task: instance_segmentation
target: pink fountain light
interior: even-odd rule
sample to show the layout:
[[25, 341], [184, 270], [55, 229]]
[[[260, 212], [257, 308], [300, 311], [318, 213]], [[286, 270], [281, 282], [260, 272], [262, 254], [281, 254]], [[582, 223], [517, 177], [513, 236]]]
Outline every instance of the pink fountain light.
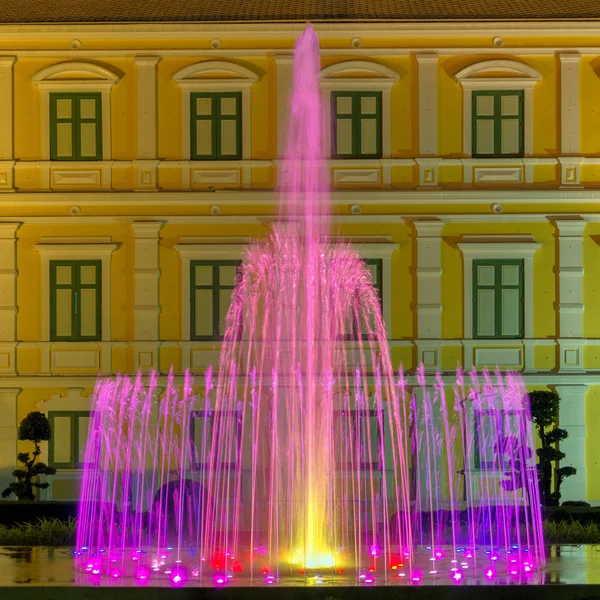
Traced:
[[[172, 585], [225, 585], [234, 577], [270, 586], [294, 572], [315, 583], [326, 581], [319, 573], [347, 580], [382, 583], [419, 584], [446, 568], [457, 583], [468, 577], [496, 577], [485, 549], [504, 562], [511, 551], [524, 564], [543, 565], [543, 540], [533, 453], [533, 436], [526, 392], [519, 376], [472, 372], [469, 383], [459, 370], [455, 385], [439, 376], [432, 383], [422, 366], [411, 388], [402, 370], [395, 377], [379, 296], [366, 263], [332, 228], [327, 165], [322, 146], [323, 107], [321, 103], [319, 42], [309, 26], [296, 45], [287, 155], [283, 165], [279, 215], [269, 234], [246, 249], [227, 315], [217, 376], [207, 369], [203, 387], [196, 387], [189, 373], [178, 379], [172, 372], [160, 386], [155, 372], [145, 385], [141, 377], [99, 381], [93, 395], [93, 410], [85, 455], [75, 558], [80, 569], [147, 582], [170, 579]], [[460, 468], [478, 462], [483, 469], [465, 468], [466, 493], [453, 483]], [[472, 561], [468, 573], [457, 570], [461, 558]], [[498, 485], [497, 472], [510, 474]]]

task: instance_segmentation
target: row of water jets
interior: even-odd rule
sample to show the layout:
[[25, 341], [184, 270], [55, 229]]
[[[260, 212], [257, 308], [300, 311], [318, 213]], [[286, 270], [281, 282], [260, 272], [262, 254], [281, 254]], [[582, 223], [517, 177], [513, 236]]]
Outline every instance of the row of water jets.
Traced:
[[[86, 452], [76, 552], [79, 566], [88, 573], [116, 578], [134, 577], [141, 581], [168, 576], [175, 584], [189, 579], [226, 584], [233, 575], [271, 583], [290, 576], [322, 580], [327, 574], [356, 576], [365, 583], [392, 580], [411, 582], [448, 577], [459, 583], [465, 577], [532, 576], [545, 562], [537, 482], [532, 456], [533, 438], [526, 392], [519, 376], [472, 372], [467, 378], [461, 372], [451, 386], [438, 375], [432, 387], [421, 369], [411, 390], [402, 372], [396, 376], [394, 399], [384, 401], [376, 394], [338, 399], [329, 433], [331, 456], [321, 458], [331, 463], [335, 475], [328, 484], [331, 495], [328, 538], [314, 548], [294, 536], [294, 515], [277, 499], [295, 491], [282, 489], [294, 482], [273, 472], [273, 464], [290, 449], [266, 429], [256, 436], [256, 420], [270, 408], [256, 404], [245, 407], [238, 397], [233, 411], [216, 410], [212, 373], [205, 374], [204, 389], [194, 395], [193, 379], [187, 374], [181, 388], [175, 386], [171, 375], [162, 391], [153, 373], [146, 386], [141, 378], [99, 382], [94, 395], [95, 405]], [[255, 373], [251, 378], [249, 398], [259, 399]], [[263, 419], [272, 431], [272, 417]]]

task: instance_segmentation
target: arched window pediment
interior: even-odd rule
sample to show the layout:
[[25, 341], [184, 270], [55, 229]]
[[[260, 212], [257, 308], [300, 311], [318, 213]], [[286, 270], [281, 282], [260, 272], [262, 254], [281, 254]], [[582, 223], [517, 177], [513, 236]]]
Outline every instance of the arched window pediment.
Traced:
[[259, 80], [258, 74], [251, 70], [245, 67], [235, 63], [226, 61], [209, 61], [195, 63], [181, 69], [174, 74], [173, 78], [178, 84], [183, 86], [215, 84], [229, 85], [233, 84], [250, 86]]
[[533, 86], [541, 80], [541, 74], [531, 67], [523, 63], [511, 60], [489, 60], [475, 63], [464, 68], [455, 75], [456, 79], [465, 87], [473, 88], [485, 86], [488, 82], [492, 85], [494, 81], [506, 85], [507, 84], [516, 85], [523, 88]]
[[355, 60], [336, 63], [322, 69], [320, 73], [321, 85], [324, 87], [334, 87], [338, 88], [342, 85], [355, 86], [359, 84], [364, 85], [372, 85], [380, 89], [384, 88], [388, 89], [399, 80], [400, 76], [398, 72], [378, 63], [369, 61], [353, 61]]
[[63, 83], [67, 85], [76, 83], [87, 82], [92, 82], [96, 84], [104, 84], [110, 87], [119, 81], [120, 77], [115, 73], [104, 67], [92, 63], [67, 61], [44, 68], [35, 74], [32, 79], [38, 86], [55, 86]]

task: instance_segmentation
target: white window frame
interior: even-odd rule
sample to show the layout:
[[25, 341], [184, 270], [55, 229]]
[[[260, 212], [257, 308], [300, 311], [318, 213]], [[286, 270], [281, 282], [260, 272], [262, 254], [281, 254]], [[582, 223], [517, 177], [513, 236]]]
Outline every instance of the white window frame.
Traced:
[[[259, 75], [247, 68], [232, 62], [224, 61], [203, 61], [185, 67], [174, 74], [173, 78], [182, 90], [182, 147], [181, 151], [182, 159], [189, 161], [191, 156], [190, 139], [190, 97], [192, 92], [241, 92], [242, 98], [242, 160], [249, 160], [252, 154], [251, 137], [251, 93], [252, 87], [259, 79]], [[225, 73], [228, 77], [221, 77]]]
[[[534, 335], [534, 286], [533, 279], [534, 275], [533, 262], [535, 253], [541, 247], [541, 243], [535, 242], [531, 236], [504, 236], [513, 241], [502, 241], [502, 236], [464, 236], [462, 242], [458, 243], [458, 248], [462, 251], [464, 262], [463, 293], [463, 338], [467, 340], [473, 340], [473, 259], [522, 259], [524, 263], [524, 286], [523, 290], [524, 314], [523, 332], [526, 339], [532, 339]], [[498, 343], [503, 344], [512, 343], [518, 341], [499, 338]]]
[[[369, 91], [381, 92], [382, 96], [381, 118], [382, 136], [382, 158], [389, 158], [391, 154], [391, 90], [394, 84], [399, 80], [400, 76], [397, 72], [379, 63], [368, 61], [345, 61], [328, 66], [320, 71], [324, 118], [323, 128], [324, 144], [324, 154], [326, 158], [331, 158], [331, 96], [333, 91], [352, 91], [356, 92]], [[353, 76], [357, 74], [371, 74], [367, 77]]]
[[243, 243], [182, 243], [174, 246], [174, 249], [181, 255], [181, 287], [182, 291], [181, 304], [181, 341], [191, 341], [190, 328], [191, 311], [190, 300], [190, 264], [192, 260], [242, 260], [242, 255], [243, 249], [248, 242]]
[[[541, 79], [541, 74], [526, 64], [510, 60], [488, 60], [473, 64], [459, 71], [455, 76], [463, 89], [463, 154], [472, 157], [472, 94], [474, 90], [524, 90], [524, 113], [523, 117], [524, 137], [524, 156], [531, 156], [533, 152], [534, 121], [533, 92], [534, 87]], [[481, 77], [486, 73], [506, 73], [506, 77], [491, 76], [487, 77]]]
[[40, 89], [42, 96], [42, 112], [41, 125], [42, 147], [42, 160], [50, 160], [50, 93], [62, 92], [75, 93], [99, 92], [101, 96], [102, 134], [102, 160], [110, 160], [112, 155], [111, 130], [111, 92], [113, 87], [120, 79], [118, 75], [107, 69], [94, 64], [82, 62], [63, 62], [43, 69], [33, 75], [32, 79]]
[[42, 322], [41, 341], [46, 342], [50, 341], [50, 260], [102, 260], [101, 289], [102, 298], [101, 315], [102, 332], [101, 341], [111, 341], [110, 323], [111, 313], [111, 261], [112, 253], [118, 248], [120, 244], [111, 243], [110, 238], [42, 238], [41, 243], [33, 246], [41, 257], [41, 312]]
[[364, 260], [376, 259], [382, 261], [381, 286], [382, 284], [382, 311], [388, 338], [391, 338], [392, 324], [392, 295], [391, 291], [392, 277], [391, 261], [393, 252], [401, 246], [392, 242], [370, 242], [365, 239], [361, 241], [360, 237], [353, 237], [349, 236], [339, 241], [352, 242], [352, 248], [358, 252], [360, 257]]

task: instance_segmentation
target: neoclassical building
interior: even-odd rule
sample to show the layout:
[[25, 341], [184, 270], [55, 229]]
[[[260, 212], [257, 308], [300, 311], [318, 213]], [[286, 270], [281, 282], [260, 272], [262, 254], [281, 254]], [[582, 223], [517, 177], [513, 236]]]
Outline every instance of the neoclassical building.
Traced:
[[329, 160], [336, 234], [353, 240], [369, 264], [380, 292], [395, 366], [403, 364], [410, 377], [421, 362], [430, 376], [440, 370], [450, 389], [459, 363], [466, 369], [492, 367], [521, 371], [529, 389], [556, 389], [562, 397], [560, 425], [570, 432], [561, 448], [578, 471], [563, 484], [563, 498], [600, 503], [600, 231], [600, 8], [590, 0], [529, 1], [521, 14], [512, 13], [501, 0], [487, 2], [484, 15], [474, 3], [430, 1], [416, 14], [415, 3], [397, 2], [394, 14], [384, 0], [322, 2], [322, 13], [304, 12], [302, 1], [231, 2], [173, 0], [139, 4], [125, 13], [118, 0], [91, 3], [63, 0], [22, 4], [0, 0], [0, 469], [0, 485], [8, 481], [17, 457], [17, 423], [33, 409], [47, 413], [55, 429], [43, 457], [59, 469], [45, 495], [50, 499], [75, 499], [95, 377], [156, 369], [162, 378], [173, 365], [178, 382], [187, 368], [200, 378], [208, 365], [217, 365], [225, 315], [241, 250], [251, 239], [263, 236], [277, 217], [277, 184], [285, 144], [294, 42], [309, 19], [321, 38], [321, 82], [326, 115], [324, 147]]

